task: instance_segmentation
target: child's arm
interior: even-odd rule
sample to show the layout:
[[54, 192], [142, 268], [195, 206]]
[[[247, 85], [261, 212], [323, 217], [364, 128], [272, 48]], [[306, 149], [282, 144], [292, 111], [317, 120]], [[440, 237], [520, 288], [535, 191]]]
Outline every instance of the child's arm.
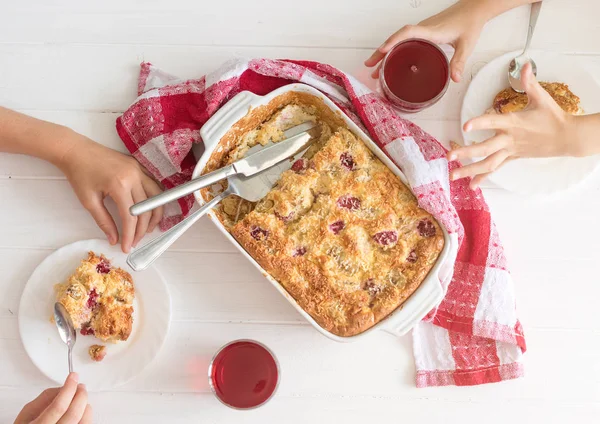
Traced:
[[90, 213], [111, 244], [116, 244], [120, 237], [115, 223], [105, 206], [103, 201], [106, 196], [111, 197], [117, 205], [123, 226], [121, 245], [123, 251], [127, 252], [138, 243], [145, 233], [153, 230], [162, 217], [162, 208], [157, 208], [152, 212], [136, 217], [129, 215], [129, 206], [161, 192], [160, 188], [145, 172], [135, 159], [101, 145], [70, 129], [59, 125], [37, 119], [0, 107], [0, 152], [17, 153], [38, 157], [55, 165], [65, 174], [82, 204]]
[[[423, 38], [438, 44], [451, 44], [456, 50], [450, 63], [451, 77], [456, 82], [460, 82], [466, 61], [474, 49], [482, 29], [489, 20], [511, 9], [521, 5], [538, 2], [542, 0], [461, 0], [439, 13], [421, 22], [417, 25], [406, 25], [387, 39], [365, 62], [365, 66], [372, 67], [379, 63], [390, 49], [400, 41], [410, 38]], [[378, 70], [374, 70], [373, 77], [378, 78]]]
[[453, 180], [466, 177], [473, 177], [470, 184], [472, 188], [477, 187], [484, 178], [508, 160], [525, 157], [586, 156], [600, 153], [600, 114], [581, 116], [574, 116], [564, 112], [546, 91], [539, 85], [531, 71], [531, 65], [527, 64], [524, 68], [521, 77], [529, 98], [529, 105], [524, 111], [502, 115], [496, 114], [484, 114], [465, 123], [464, 128], [465, 132], [476, 130], [496, 130], [496, 135], [486, 141], [453, 150], [448, 153], [448, 160], [485, 158], [478, 162], [453, 170], [451, 176]]
[[3, 152], [24, 154], [37, 157], [52, 163], [59, 168], [63, 157], [67, 151], [71, 148], [74, 140], [71, 134], [72, 131], [65, 127], [41, 120], [4, 108], [0, 107], [0, 151]]

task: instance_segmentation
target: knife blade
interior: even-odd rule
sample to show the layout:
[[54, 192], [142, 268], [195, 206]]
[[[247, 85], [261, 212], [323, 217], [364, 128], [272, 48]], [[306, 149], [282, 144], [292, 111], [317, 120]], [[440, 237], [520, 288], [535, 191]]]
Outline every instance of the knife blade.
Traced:
[[231, 165], [234, 169], [236, 174], [242, 174], [247, 177], [266, 169], [292, 156], [304, 148], [312, 136], [306, 132], [314, 127], [314, 123], [310, 122], [306, 122], [284, 131], [285, 140], [275, 143], [270, 146], [266, 147], [259, 145], [254, 146], [247, 152], [247, 156], [235, 162]]
[[[137, 216], [194, 192], [231, 176], [240, 174], [249, 177], [287, 159], [305, 148], [312, 138], [307, 131], [316, 126], [313, 122], [306, 122], [284, 131], [285, 140], [275, 143], [271, 146], [255, 146], [246, 153], [252, 153], [231, 164], [204, 175], [138, 203], [130, 207], [130, 215]], [[254, 147], [258, 148], [252, 152]]]

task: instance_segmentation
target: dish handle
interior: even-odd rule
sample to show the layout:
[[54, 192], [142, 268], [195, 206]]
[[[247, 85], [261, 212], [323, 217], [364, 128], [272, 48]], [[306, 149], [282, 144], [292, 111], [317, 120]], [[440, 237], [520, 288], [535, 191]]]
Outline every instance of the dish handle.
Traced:
[[399, 337], [404, 335], [409, 331], [433, 309], [441, 302], [444, 296], [444, 292], [440, 282], [432, 279], [420, 286], [416, 292], [412, 294], [404, 304], [401, 310], [397, 311], [385, 321], [382, 330]]
[[223, 136], [234, 124], [248, 114], [249, 110], [261, 99], [256, 95], [248, 91], [243, 91], [236, 95], [231, 100], [227, 102], [218, 110], [214, 114], [200, 129], [200, 134], [204, 144], [205, 151], [212, 151]]

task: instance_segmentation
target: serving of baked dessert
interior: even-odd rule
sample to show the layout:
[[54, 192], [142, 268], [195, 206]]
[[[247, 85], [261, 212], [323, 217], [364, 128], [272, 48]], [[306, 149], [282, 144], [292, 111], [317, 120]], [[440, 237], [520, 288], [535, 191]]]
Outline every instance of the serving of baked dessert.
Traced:
[[133, 315], [134, 285], [131, 275], [122, 269], [113, 267], [108, 259], [102, 255], [98, 256], [93, 252], [89, 252], [87, 259], [82, 260], [80, 265], [69, 278], [66, 282], [55, 285], [56, 299], [65, 306], [70, 315], [75, 327], [83, 335], [94, 335], [101, 340], [111, 342], [126, 341], [131, 334], [133, 323]]
[[[284, 130], [310, 119], [318, 124], [319, 136], [304, 157], [295, 161], [289, 170], [284, 172], [273, 189], [257, 203], [250, 203], [232, 195], [216, 209], [217, 217], [240, 244], [296, 301], [321, 327], [339, 336], [352, 336], [367, 330], [393, 312], [418, 288], [434, 265], [445, 243], [442, 229], [430, 214], [419, 208], [415, 197], [396, 175], [376, 157], [360, 138], [350, 131], [343, 120], [317, 97], [306, 93], [288, 92], [251, 112], [222, 138], [203, 171], [209, 172], [239, 158], [245, 150], [257, 143], [281, 140]], [[207, 201], [215, 193], [205, 189], [202, 194]]]
[[[580, 98], [571, 92], [567, 84], [556, 82], [540, 82], [540, 84], [551, 96], [564, 111], [570, 114], [577, 115], [583, 114], [583, 110], [580, 106]], [[493, 109], [489, 111], [501, 114], [521, 111], [526, 108], [528, 101], [528, 97], [526, 93], [519, 93], [511, 88], [506, 88], [498, 93], [495, 97], [493, 103]]]
[[101, 361], [105, 358], [106, 354], [106, 346], [100, 345], [93, 345], [88, 349], [88, 353], [91, 359], [96, 362], [100, 362]]

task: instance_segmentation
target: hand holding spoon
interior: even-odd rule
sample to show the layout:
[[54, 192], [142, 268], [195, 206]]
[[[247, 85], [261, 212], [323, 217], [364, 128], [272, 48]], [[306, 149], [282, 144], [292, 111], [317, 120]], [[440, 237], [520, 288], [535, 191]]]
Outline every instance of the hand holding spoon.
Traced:
[[526, 55], [528, 51], [533, 34], [542, 5], [541, 1], [531, 4], [530, 16], [527, 39], [525, 47], [522, 53], [511, 61], [509, 65], [508, 76], [509, 82], [511, 86], [517, 93], [525, 93], [520, 79], [523, 66], [527, 63], [530, 62], [532, 66], [532, 71], [535, 76], [537, 76], [537, 67], [534, 61]]
[[54, 306], [54, 316], [55, 322], [62, 340], [68, 346], [68, 358], [69, 372], [73, 373], [72, 351], [76, 341], [76, 332], [73, 323], [69, 314], [65, 307], [57, 301]]

